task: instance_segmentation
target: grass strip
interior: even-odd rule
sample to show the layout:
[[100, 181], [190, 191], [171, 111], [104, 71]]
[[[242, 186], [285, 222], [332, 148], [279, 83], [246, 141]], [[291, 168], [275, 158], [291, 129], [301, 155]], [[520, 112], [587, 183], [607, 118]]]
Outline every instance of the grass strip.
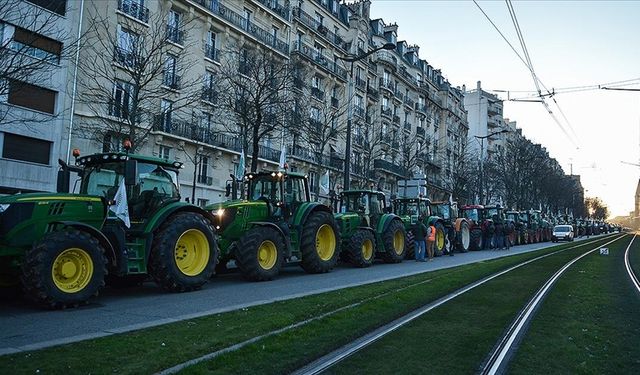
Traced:
[[629, 262], [633, 271], [636, 276], [640, 279], [640, 247], [638, 243], [636, 242], [640, 242], [640, 236], [634, 240], [634, 243], [629, 251]]
[[[340, 330], [329, 323], [339, 318], [337, 315], [308, 325], [322, 331], [325, 326], [333, 337], [337, 331], [341, 337], [337, 341], [331, 337], [323, 344], [319, 343], [306, 351], [297, 351], [298, 343], [291, 349], [291, 359], [284, 368], [292, 369], [312, 358], [316, 358], [343, 343], [358, 336], [363, 330], [372, 329], [475, 280], [509, 266], [544, 253], [573, 245], [567, 244], [545, 250], [416, 275], [404, 278], [273, 303], [132, 332], [95, 339], [31, 352], [0, 356], [0, 372], [16, 374], [27, 373], [59, 373], [63, 372], [82, 373], [114, 373], [135, 374], [155, 372], [301, 321], [342, 308], [359, 301], [363, 301], [431, 279], [434, 281], [417, 288], [411, 288], [389, 294], [386, 298], [378, 298], [372, 305], [366, 304], [357, 310], [351, 310], [341, 313], [368, 324], [358, 331]], [[272, 368], [272, 373], [281, 373], [283, 366], [276, 366], [282, 358], [272, 357], [267, 359], [264, 368]], [[280, 335], [286, 341], [277, 345], [284, 345], [299, 333], [299, 329]], [[240, 359], [236, 364], [229, 364], [230, 368], [239, 368], [244, 374], [252, 371], [242, 371], [246, 362]], [[305, 334], [301, 341], [308, 341], [309, 337]], [[264, 373], [263, 368], [259, 366], [257, 372]], [[252, 345], [261, 349], [263, 344]]]
[[488, 354], [517, 314], [531, 297], [560, 267], [587, 250], [597, 245], [571, 250], [534, 262], [488, 282], [433, 310], [399, 330], [394, 332], [327, 372], [333, 374], [372, 373], [391, 373], [400, 372], [408, 374], [437, 373], [456, 374], [467, 374], [477, 372]]
[[[511, 365], [509, 372], [515, 374], [546, 373], [600, 374], [607, 373], [629, 374], [640, 373], [640, 298], [628, 279], [624, 266], [624, 246], [609, 246], [610, 256], [603, 256], [595, 253], [580, 261], [563, 276], [543, 304], [539, 313], [534, 319]], [[637, 238], [631, 246], [632, 255], [640, 253], [640, 243]]]

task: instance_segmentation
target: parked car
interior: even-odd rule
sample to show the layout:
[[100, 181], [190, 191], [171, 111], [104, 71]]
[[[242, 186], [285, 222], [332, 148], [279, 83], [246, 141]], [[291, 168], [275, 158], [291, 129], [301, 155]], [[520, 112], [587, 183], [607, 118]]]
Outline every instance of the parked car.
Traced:
[[569, 241], [574, 241], [574, 231], [572, 225], [556, 225], [553, 229], [552, 238], [552, 242], [556, 242], [564, 240]]

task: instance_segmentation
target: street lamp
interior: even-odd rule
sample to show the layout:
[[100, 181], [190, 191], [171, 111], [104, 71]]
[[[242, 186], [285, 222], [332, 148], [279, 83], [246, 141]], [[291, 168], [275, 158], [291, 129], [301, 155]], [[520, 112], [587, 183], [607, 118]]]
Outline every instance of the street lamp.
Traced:
[[480, 179], [479, 183], [480, 185], [479, 200], [479, 204], [483, 205], [483, 173], [484, 151], [484, 139], [488, 138], [495, 135], [510, 132], [510, 129], [502, 129], [502, 130], [490, 133], [484, 136], [474, 136], [475, 138], [480, 140]]
[[343, 191], [349, 190], [350, 186], [350, 161], [351, 147], [352, 119], [353, 115], [352, 100], [354, 90], [353, 73], [354, 62], [361, 60], [380, 50], [392, 50], [396, 48], [395, 43], [387, 43], [383, 45], [358, 56], [342, 57], [335, 57], [338, 59], [343, 61], [350, 62], [350, 69], [348, 85], [348, 96], [347, 119], [347, 132], [345, 152], [344, 178]]

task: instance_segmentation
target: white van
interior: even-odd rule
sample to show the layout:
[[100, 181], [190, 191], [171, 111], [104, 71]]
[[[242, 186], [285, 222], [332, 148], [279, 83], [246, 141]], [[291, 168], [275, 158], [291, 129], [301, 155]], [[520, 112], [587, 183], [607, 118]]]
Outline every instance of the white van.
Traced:
[[552, 238], [552, 242], [556, 242], [564, 240], [569, 241], [574, 241], [574, 233], [572, 225], [556, 225], [553, 229]]

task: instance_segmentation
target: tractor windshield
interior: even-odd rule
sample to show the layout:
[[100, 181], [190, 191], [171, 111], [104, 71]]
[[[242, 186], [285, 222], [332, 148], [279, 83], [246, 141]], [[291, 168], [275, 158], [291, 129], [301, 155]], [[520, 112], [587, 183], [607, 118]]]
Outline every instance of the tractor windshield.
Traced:
[[439, 204], [434, 207], [436, 209], [435, 210], [434, 214], [446, 220], [450, 219], [451, 217], [451, 213], [450, 206], [446, 204]]
[[249, 193], [248, 195], [251, 200], [256, 200], [267, 199], [272, 202], [282, 202], [282, 196], [280, 179], [269, 175], [258, 175], [249, 180]]
[[467, 209], [463, 210], [464, 217], [470, 220], [472, 220], [478, 222], [479, 220], [479, 214], [478, 209], [474, 208], [472, 209]]
[[528, 214], [525, 212], [521, 212], [519, 215], [520, 221], [526, 223], [528, 223]]
[[400, 201], [396, 203], [397, 210], [397, 214], [401, 216], [410, 216], [419, 215], [419, 211], [418, 202], [416, 201]]
[[[138, 184], [128, 191], [130, 199], [141, 194], [146, 191], [153, 191], [165, 198], [179, 198], [179, 194], [177, 186], [177, 173], [172, 170], [168, 170], [158, 165], [146, 163], [138, 163]], [[95, 165], [87, 169], [82, 180], [81, 189], [82, 194], [102, 196], [108, 199], [114, 198], [120, 183], [124, 176], [125, 163], [121, 162], [114, 162]]]
[[487, 208], [485, 212], [486, 216], [484, 217], [491, 219], [495, 217], [496, 218], [500, 218], [501, 216], [501, 210], [497, 208], [489, 208], [488, 210]]
[[369, 203], [368, 195], [360, 193], [345, 193], [342, 198], [342, 208], [343, 212], [352, 212], [367, 211]]

